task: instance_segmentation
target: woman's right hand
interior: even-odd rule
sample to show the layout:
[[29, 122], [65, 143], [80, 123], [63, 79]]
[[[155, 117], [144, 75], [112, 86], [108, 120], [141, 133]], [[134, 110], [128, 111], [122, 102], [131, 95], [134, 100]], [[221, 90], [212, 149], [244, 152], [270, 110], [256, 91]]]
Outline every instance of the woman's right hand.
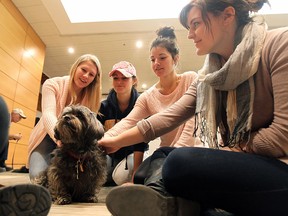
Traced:
[[115, 152], [119, 150], [121, 148], [117, 146], [117, 136], [115, 137], [104, 137], [98, 141], [98, 144], [105, 149], [106, 154], [114, 153]]

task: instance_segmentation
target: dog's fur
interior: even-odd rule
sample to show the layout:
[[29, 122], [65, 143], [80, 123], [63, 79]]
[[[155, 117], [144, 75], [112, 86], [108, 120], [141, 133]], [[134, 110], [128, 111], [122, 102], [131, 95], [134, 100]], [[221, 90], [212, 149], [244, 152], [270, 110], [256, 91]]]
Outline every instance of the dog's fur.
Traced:
[[90, 111], [87, 107], [78, 105], [76, 106], [69, 106], [65, 108], [55, 127], [55, 139], [60, 140], [62, 144], [61, 147], [57, 147], [52, 153], [51, 165], [49, 166], [42, 179], [41, 184], [46, 186], [50, 192], [54, 203], [61, 205], [68, 204], [72, 202], [98, 202], [97, 196], [102, 185], [105, 183], [107, 174], [106, 163], [106, 158], [104, 153], [99, 147], [97, 142], [104, 134], [104, 130], [102, 125], [97, 119], [96, 114]]

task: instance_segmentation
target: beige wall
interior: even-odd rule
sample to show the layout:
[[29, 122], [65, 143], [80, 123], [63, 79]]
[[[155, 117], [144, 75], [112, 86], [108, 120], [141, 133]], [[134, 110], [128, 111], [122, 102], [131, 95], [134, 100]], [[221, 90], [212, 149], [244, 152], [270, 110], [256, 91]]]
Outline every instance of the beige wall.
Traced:
[[[0, 94], [5, 100], [10, 111], [14, 108], [21, 108], [27, 116], [27, 119], [23, 119], [18, 124], [12, 123], [10, 129], [10, 133], [16, 133], [21, 132], [23, 137], [17, 144], [13, 141], [10, 142], [8, 159], [6, 163], [11, 166], [13, 153], [15, 149], [14, 164], [14, 168], [19, 167], [26, 164], [27, 158], [27, 148], [29, 136], [34, 125], [37, 108], [37, 105], [43, 67], [45, 54], [45, 45], [31, 27], [22, 15], [10, 0], [0, 0], [0, 83]], [[31, 49], [35, 50], [33, 56], [26, 56], [25, 52]]]

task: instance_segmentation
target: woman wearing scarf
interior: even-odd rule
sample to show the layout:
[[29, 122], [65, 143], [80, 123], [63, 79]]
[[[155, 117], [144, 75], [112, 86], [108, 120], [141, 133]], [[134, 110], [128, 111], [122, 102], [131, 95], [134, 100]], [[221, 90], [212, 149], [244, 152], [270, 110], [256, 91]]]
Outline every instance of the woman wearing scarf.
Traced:
[[[183, 97], [176, 103], [164, 111], [138, 123], [136, 127], [116, 137], [104, 139], [100, 142], [110, 153], [121, 146], [142, 141], [148, 141], [167, 132], [195, 114], [198, 120], [196, 124], [202, 141], [208, 143], [211, 148], [181, 148], [172, 150], [165, 159], [162, 170], [162, 178], [152, 184], [138, 185], [116, 188], [110, 192], [106, 200], [108, 209], [114, 214], [120, 216], [125, 215], [125, 211], [121, 210], [126, 205], [132, 215], [142, 215], [139, 203], [149, 205], [151, 211], [146, 215], [184, 215], [180, 212], [187, 209], [194, 213], [189, 215], [218, 215], [221, 208], [221, 215], [256, 216], [287, 215], [288, 207], [288, 167], [286, 157], [288, 153], [288, 104], [287, 100], [288, 96], [288, 28], [283, 28], [268, 30], [264, 20], [256, 17], [250, 17], [251, 13], [259, 10], [268, 0], [193, 0], [182, 9], [180, 16], [180, 22], [188, 31], [188, 38], [194, 42], [198, 55], [207, 55], [204, 66], [199, 72], [199, 79], [197, 84], [192, 85]], [[183, 198], [190, 202], [184, 208], [176, 197]], [[121, 200], [124, 193], [127, 199]]]

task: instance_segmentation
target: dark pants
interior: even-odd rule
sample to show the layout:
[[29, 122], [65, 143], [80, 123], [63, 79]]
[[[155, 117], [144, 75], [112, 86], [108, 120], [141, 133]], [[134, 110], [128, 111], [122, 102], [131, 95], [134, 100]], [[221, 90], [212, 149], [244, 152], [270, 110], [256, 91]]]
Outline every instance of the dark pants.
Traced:
[[8, 109], [6, 104], [3, 98], [0, 95], [0, 152], [3, 152], [7, 146], [8, 141], [9, 127], [10, 122]]
[[145, 179], [147, 178], [151, 162], [159, 158], [166, 158], [170, 152], [175, 148], [172, 147], [162, 147], [155, 150], [152, 155], [145, 159], [138, 168], [135, 173], [133, 181], [136, 184], [144, 184]]
[[[7, 159], [8, 149], [8, 140], [9, 128], [10, 122], [8, 109], [6, 104], [3, 98], [0, 95], [0, 163], [5, 161]], [[1, 163], [0, 165], [1, 167]]]
[[276, 159], [245, 153], [240, 153], [203, 148], [183, 147], [172, 150], [166, 159], [163, 165], [162, 176], [166, 190], [173, 195], [196, 201], [200, 204], [202, 208], [220, 208], [233, 213], [238, 216], [270, 216], [274, 215], [281, 216], [287, 215], [288, 209], [288, 165]]
[[2, 151], [0, 153], [0, 167], [4, 167], [6, 166], [5, 161], [6, 161], [8, 157], [9, 142], [8, 140], [5, 146], [4, 144], [4, 147]]

